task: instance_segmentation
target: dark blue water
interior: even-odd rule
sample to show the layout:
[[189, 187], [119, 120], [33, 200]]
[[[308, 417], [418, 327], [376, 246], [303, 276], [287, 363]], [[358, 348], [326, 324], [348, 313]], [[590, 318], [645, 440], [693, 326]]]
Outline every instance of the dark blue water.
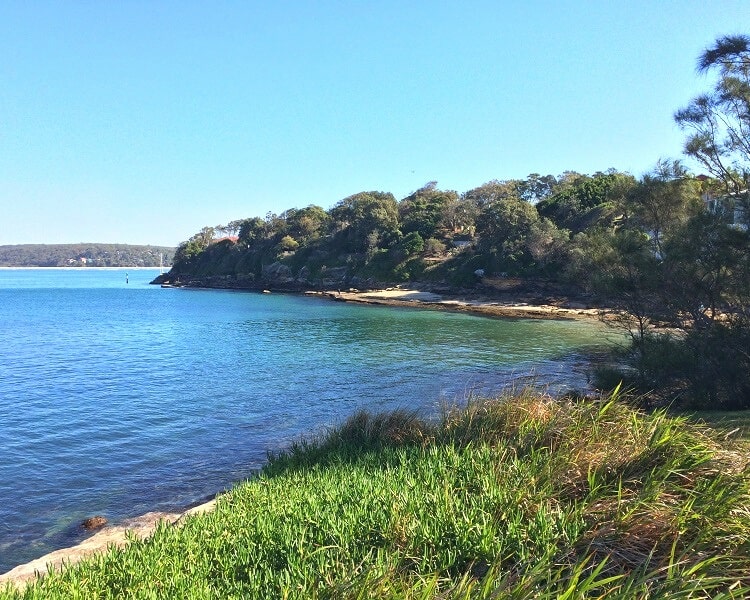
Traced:
[[451, 313], [351, 305], [302, 296], [162, 288], [148, 285], [157, 270], [72, 270], [0, 270], [0, 572], [81, 539], [77, 524], [88, 516], [103, 515], [113, 522], [154, 510], [173, 510], [194, 503], [249, 476], [263, 464], [269, 450], [279, 450], [296, 437], [336, 423], [357, 408], [386, 409], [404, 406], [435, 414], [441, 402], [463, 401], [470, 393], [491, 393], [533, 372], [538, 384], [558, 389], [586, 387], [581, 353], [603, 339], [599, 325], [561, 321], [493, 320]]

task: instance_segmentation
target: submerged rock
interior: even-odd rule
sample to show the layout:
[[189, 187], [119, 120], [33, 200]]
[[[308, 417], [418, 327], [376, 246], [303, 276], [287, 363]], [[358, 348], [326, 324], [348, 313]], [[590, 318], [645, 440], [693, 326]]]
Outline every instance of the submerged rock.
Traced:
[[84, 529], [89, 531], [99, 529], [105, 526], [109, 522], [106, 518], [102, 516], [94, 516], [86, 519], [80, 524]]

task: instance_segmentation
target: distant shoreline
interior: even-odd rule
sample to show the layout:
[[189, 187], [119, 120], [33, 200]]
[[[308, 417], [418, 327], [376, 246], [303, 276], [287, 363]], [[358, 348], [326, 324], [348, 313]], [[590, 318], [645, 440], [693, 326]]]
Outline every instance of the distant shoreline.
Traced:
[[[116, 266], [98, 267], [94, 266], [90, 267], [86, 266], [68, 266], [64, 267], [56, 266], [0, 266], [0, 270], [56, 270], [79, 271], [128, 270], [136, 271], [137, 270], [159, 270], [160, 266], [150, 266], [144, 267], [140, 266], [136, 267], [122, 266]], [[167, 272], [169, 266], [165, 266], [160, 268]]]

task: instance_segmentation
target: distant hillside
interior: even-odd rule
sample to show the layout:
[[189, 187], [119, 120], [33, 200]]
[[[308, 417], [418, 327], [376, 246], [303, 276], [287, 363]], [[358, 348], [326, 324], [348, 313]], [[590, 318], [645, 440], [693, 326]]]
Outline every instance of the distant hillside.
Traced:
[[92, 267], [157, 267], [161, 264], [168, 267], [172, 264], [175, 248], [145, 245], [108, 244], [94, 243], [82, 243], [80, 244], [42, 244], [0, 245], [0, 267], [67, 267], [71, 266]]

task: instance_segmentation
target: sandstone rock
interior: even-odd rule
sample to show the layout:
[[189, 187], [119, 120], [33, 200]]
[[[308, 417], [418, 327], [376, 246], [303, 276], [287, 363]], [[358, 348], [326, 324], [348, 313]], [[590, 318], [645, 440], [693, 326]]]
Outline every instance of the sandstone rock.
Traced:
[[264, 279], [270, 282], [283, 284], [293, 282], [294, 278], [291, 270], [288, 266], [279, 262], [275, 262], [271, 264], [264, 266], [262, 271]]

